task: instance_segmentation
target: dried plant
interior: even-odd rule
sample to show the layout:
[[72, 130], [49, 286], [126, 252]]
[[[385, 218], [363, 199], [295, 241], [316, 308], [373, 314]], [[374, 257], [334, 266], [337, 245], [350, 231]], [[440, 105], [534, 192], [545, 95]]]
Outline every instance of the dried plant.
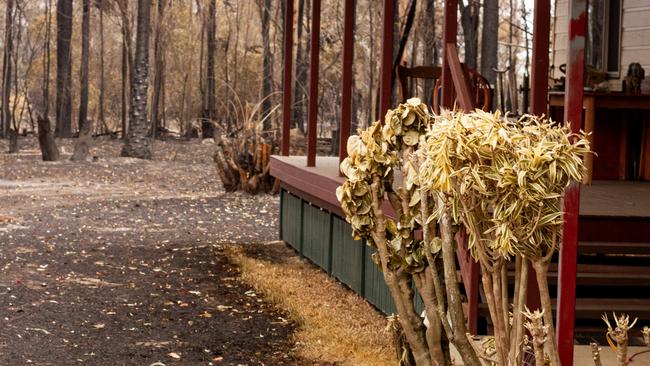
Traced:
[[[559, 365], [559, 359], [555, 346], [550, 294], [546, 280], [549, 260], [557, 249], [562, 223], [560, 201], [565, 188], [573, 181], [580, 181], [584, 173], [582, 158], [590, 149], [583, 134], [572, 135], [568, 127], [555, 124], [549, 120], [527, 115], [514, 122], [501, 115], [477, 111], [469, 114], [447, 111], [436, 118], [419, 152], [425, 157], [419, 173], [420, 184], [439, 197], [438, 211], [433, 216], [441, 217], [443, 211], [450, 212], [454, 221], [461, 223], [467, 228], [469, 235], [468, 247], [481, 266], [482, 282], [495, 330], [499, 363], [504, 365], [517, 359], [517, 363], [521, 362], [520, 352], [523, 336], [521, 313], [526, 296], [526, 287], [529, 260], [536, 269], [543, 309], [544, 321], [549, 327], [549, 341], [552, 365]], [[517, 264], [513, 317], [510, 323], [506, 264], [514, 258]]]
[[[628, 354], [629, 336], [629, 331], [635, 324], [638, 318], [636, 318], [630, 323], [629, 315], [623, 314], [617, 315], [613, 312], [613, 316], [616, 326], [613, 328], [606, 313], [601, 317], [607, 326], [607, 331], [606, 336], [608, 342], [617, 355], [617, 366], [625, 366], [629, 364]], [[612, 344], [616, 341], [616, 345]]]
[[[518, 365], [522, 363], [525, 341], [523, 311], [529, 262], [536, 268], [543, 310], [529, 315], [543, 317], [544, 337], [534, 339], [533, 343], [548, 339], [551, 365], [559, 364], [553, 333], [551, 305], [546, 278], [549, 259], [557, 249], [562, 222], [560, 203], [564, 189], [573, 181], [580, 181], [584, 173], [582, 158], [590, 150], [584, 134], [571, 134], [569, 128], [538, 117], [526, 116], [512, 122], [506, 116], [478, 111], [470, 113], [446, 111], [435, 117], [418, 99], [412, 99], [386, 114], [383, 127], [378, 121], [348, 140], [348, 156], [340, 166], [347, 179], [337, 191], [337, 197], [356, 238], [363, 238], [378, 251], [372, 257], [380, 267], [398, 309], [400, 323], [418, 365], [450, 364], [445, 342], [451, 342], [458, 348], [466, 365], [481, 365], [481, 359], [501, 365]], [[468, 339], [459, 286], [456, 276], [456, 246], [454, 235], [460, 225], [469, 233], [468, 246], [474, 258], [480, 263], [484, 290], [495, 329], [494, 351], [477, 351]], [[516, 283], [511, 317], [506, 264], [513, 259], [516, 263]], [[428, 328], [413, 308], [413, 282], [424, 303]], [[395, 220], [385, 217], [381, 206], [386, 198], [397, 215]], [[422, 240], [416, 239], [414, 232], [422, 228]]]
[[642, 332], [644, 344], [648, 347], [650, 347], [650, 329], [648, 326], [644, 326]]
[[591, 350], [594, 363], [595, 366], [602, 366], [600, 351], [602, 350], [596, 342], [591, 342], [590, 345]]
[[535, 358], [536, 365], [545, 365], [548, 363], [544, 348], [545, 344], [547, 343], [549, 331], [549, 325], [545, 325], [544, 322], [543, 311], [537, 311], [532, 312], [526, 308], [523, 314], [526, 319], [524, 326], [529, 332], [532, 338], [532, 342]]

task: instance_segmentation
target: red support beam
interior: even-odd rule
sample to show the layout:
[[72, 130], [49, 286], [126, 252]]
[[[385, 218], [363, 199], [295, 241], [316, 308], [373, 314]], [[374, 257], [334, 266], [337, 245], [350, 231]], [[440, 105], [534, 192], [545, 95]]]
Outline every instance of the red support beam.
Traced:
[[321, 0], [313, 0], [312, 8], [311, 42], [310, 59], [310, 74], [308, 114], [307, 143], [307, 166], [311, 167], [315, 166], [317, 142], [318, 99], [319, 73], [320, 30]]
[[447, 65], [450, 71], [454, 87], [459, 100], [460, 107], [466, 111], [472, 111], [474, 107], [469, 91], [459, 58], [456, 45], [455, 43], [447, 43], [445, 47], [445, 52], [447, 59]]
[[291, 87], [292, 83], [293, 53], [293, 38], [294, 0], [287, 0], [284, 17], [284, 42], [283, 99], [283, 115], [282, 138], [281, 154], [285, 156], [289, 156], [290, 148], [291, 109], [292, 93]]
[[382, 44], [381, 69], [380, 89], [379, 108], [379, 117], [382, 122], [385, 115], [392, 105], [392, 76], [394, 41], [394, 0], [383, 0], [383, 16], [382, 21], [383, 25]]
[[441, 81], [442, 91], [441, 106], [448, 108], [453, 108], [454, 99], [453, 96], [453, 82], [448, 60], [448, 49], [445, 45], [451, 44], [456, 45], [457, 41], [457, 11], [458, 5], [457, 0], [445, 0], [444, 13], [443, 43], [446, 47], [443, 47], [443, 60]]
[[549, 49], [550, 27], [550, 0], [535, 0], [534, 11], [532, 58], [531, 83], [531, 97], [530, 112], [534, 115], [547, 115], [548, 105], [547, 99], [548, 95], [549, 65]]
[[[564, 226], [559, 261], [558, 301], [556, 318], [557, 322], [557, 328], [558, 348], [561, 364], [565, 366], [573, 365], [576, 289], [578, 229], [580, 186], [578, 182], [573, 182], [565, 193], [564, 202]], [[571, 124], [571, 130], [576, 133], [581, 129], [583, 116], [584, 72], [584, 54], [586, 39], [587, 9], [587, 0], [569, 0], [569, 32], [564, 117], [565, 121]]]
[[341, 111], [341, 118], [339, 132], [339, 162], [342, 162], [347, 156], [347, 141], [350, 135], [351, 123], [352, 91], [353, 71], [354, 49], [355, 4], [355, 0], [345, 0], [344, 21], [343, 52], [342, 68]]

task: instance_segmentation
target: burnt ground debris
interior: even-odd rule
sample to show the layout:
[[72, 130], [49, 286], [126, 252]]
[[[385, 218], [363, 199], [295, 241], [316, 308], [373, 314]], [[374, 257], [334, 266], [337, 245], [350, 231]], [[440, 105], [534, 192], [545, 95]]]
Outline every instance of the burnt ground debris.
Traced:
[[[89, 162], [42, 162], [35, 140], [21, 140], [21, 153], [14, 155], [2, 154], [0, 177], [0, 319], [0, 365], [34, 364], [39, 365], [149, 365], [153, 363], [192, 365], [247, 365], [314, 364], [296, 356], [292, 334], [295, 326], [285, 313], [265, 301], [239, 278], [239, 270], [221, 253], [225, 245], [268, 241], [277, 238], [277, 197], [267, 195], [253, 196], [223, 191], [211, 163], [212, 145], [180, 141], [156, 142], [153, 161], [118, 158], [121, 141], [103, 139], [91, 150]], [[62, 141], [65, 158], [72, 150], [70, 141]]]

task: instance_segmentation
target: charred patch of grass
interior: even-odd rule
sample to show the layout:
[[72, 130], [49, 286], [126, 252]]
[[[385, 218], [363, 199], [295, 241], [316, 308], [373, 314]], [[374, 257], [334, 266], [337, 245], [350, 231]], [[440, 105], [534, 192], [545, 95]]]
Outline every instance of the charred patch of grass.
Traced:
[[294, 336], [300, 356], [310, 359], [338, 365], [395, 365], [395, 354], [390, 335], [385, 329], [387, 323], [385, 317], [361, 298], [328, 276], [321, 270], [301, 259], [281, 242], [269, 243], [226, 247], [226, 253], [234, 263], [240, 266], [242, 278], [267, 298], [289, 313], [298, 326]]

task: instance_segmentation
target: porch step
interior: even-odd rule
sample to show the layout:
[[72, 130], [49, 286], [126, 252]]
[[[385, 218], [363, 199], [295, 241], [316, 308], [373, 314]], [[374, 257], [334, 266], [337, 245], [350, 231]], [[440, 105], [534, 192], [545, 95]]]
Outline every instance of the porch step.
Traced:
[[[640, 319], [650, 319], [650, 299], [632, 299], [610, 298], [578, 298], [576, 301], [576, 319], [585, 319], [602, 321], [600, 319], [603, 314], [607, 313], [611, 316], [612, 312], [629, 314], [632, 317], [637, 317]], [[487, 317], [489, 313], [488, 307], [486, 303], [479, 303], [479, 315]], [[556, 300], [552, 298], [552, 304], [554, 313], [556, 309]]]
[[[598, 264], [579, 264], [577, 268], [577, 286], [595, 286], [650, 287], [650, 267], [640, 266], [606, 265]], [[558, 272], [556, 263], [552, 263], [549, 267], [548, 276], [549, 285], [557, 285]], [[509, 274], [510, 283], [514, 283], [514, 270], [510, 269]], [[639, 295], [635, 293], [630, 295], [635, 296]]]
[[641, 243], [650, 243], [650, 217], [640, 217], [636, 216], [632, 217], [618, 216], [580, 216], [578, 229], [579, 231], [578, 235], [580, 243], [587, 242], [593, 242], [628, 243], [632, 242]]
[[650, 242], [596, 242], [584, 241], [579, 243], [578, 249], [581, 254], [610, 254], [623, 255], [627, 254], [642, 255], [650, 255]]

